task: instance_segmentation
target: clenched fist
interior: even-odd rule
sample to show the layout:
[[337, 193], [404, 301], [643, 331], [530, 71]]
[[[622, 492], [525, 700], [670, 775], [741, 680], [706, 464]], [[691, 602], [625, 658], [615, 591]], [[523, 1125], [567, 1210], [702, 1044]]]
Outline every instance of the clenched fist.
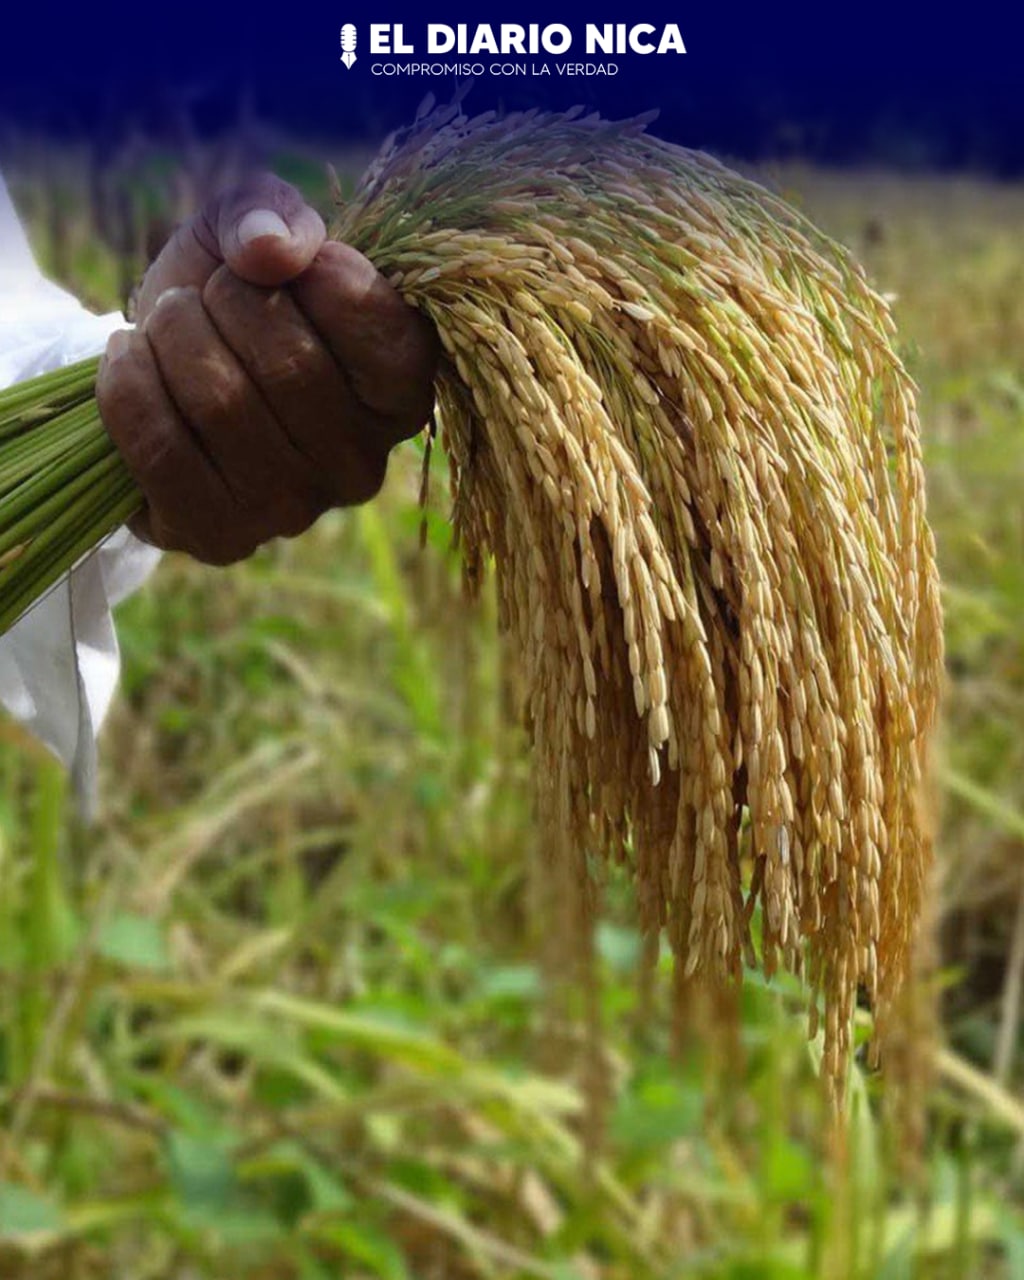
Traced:
[[390, 448], [422, 427], [431, 413], [438, 342], [430, 324], [402, 300], [362, 255], [346, 245], [326, 241], [323, 222], [293, 187], [267, 175], [223, 195], [178, 229], [147, 273], [139, 294], [137, 328], [112, 335], [101, 367], [96, 392], [102, 420], [147, 501], [130, 526], [140, 537], [162, 548], [185, 551], [205, 563], [226, 564], [244, 558], [269, 538], [300, 534], [328, 507], [364, 502], [380, 490]]

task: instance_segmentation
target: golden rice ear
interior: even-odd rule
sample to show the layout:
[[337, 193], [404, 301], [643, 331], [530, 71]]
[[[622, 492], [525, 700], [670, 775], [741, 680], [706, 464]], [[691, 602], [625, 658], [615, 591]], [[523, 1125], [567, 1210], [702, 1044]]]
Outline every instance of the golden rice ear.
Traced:
[[366, 253], [437, 326], [445, 354], [437, 390], [441, 427], [453, 474], [455, 529], [471, 566], [493, 558], [502, 610], [522, 677], [522, 712], [532, 735], [541, 812], [556, 816], [579, 869], [588, 855], [632, 861], [645, 926], [666, 929], [681, 975], [737, 976], [753, 950], [769, 975], [778, 965], [806, 973], [822, 1013], [824, 1074], [837, 1105], [842, 1097], [858, 989], [884, 1014], [893, 1007], [910, 962], [930, 855], [921, 787], [942, 669], [942, 630], [933, 541], [928, 527], [914, 389], [896, 353], [889, 309], [851, 258], [776, 197], [710, 159], [646, 136], [642, 121], [617, 123], [536, 113], [468, 120], [457, 111], [397, 137], [371, 168], [334, 232]]

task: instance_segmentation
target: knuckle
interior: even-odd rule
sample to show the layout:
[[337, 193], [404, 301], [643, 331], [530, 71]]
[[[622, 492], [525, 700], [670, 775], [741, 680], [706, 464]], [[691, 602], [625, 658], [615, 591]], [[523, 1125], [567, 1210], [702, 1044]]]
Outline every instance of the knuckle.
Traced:
[[158, 376], [152, 366], [136, 353], [121, 356], [115, 367], [97, 380], [96, 395], [100, 416], [122, 459], [145, 494], [154, 475], [161, 470], [173, 451], [173, 442], [160, 407], [163, 395]]
[[333, 360], [317, 334], [309, 328], [297, 325], [287, 309], [287, 296], [280, 290], [268, 290], [240, 280], [225, 266], [217, 271], [204, 289], [203, 304], [227, 343], [263, 390], [286, 391], [324, 376]]
[[298, 385], [308, 387], [324, 376], [327, 368], [326, 353], [314, 335], [296, 332], [267, 352], [260, 363], [259, 381], [268, 389], [274, 391], [286, 391]]
[[239, 302], [243, 284], [227, 265], [221, 265], [211, 275], [204, 286], [202, 296], [203, 303], [211, 314], [215, 312], [233, 311]]
[[246, 401], [246, 379], [240, 372], [232, 368], [219, 358], [211, 356], [199, 361], [196, 376], [202, 389], [202, 400], [199, 409], [205, 426], [222, 430], [232, 427], [240, 418]]
[[215, 257], [219, 254], [219, 238], [216, 231], [217, 201], [207, 203], [195, 216], [187, 221], [177, 232], [184, 242], [190, 239], [197, 243], [203, 251]]
[[149, 378], [138, 357], [133, 351], [123, 353], [115, 365], [103, 364], [96, 385], [96, 397], [101, 416], [106, 424], [116, 428], [125, 416], [132, 413], [146, 399], [146, 390]]
[[172, 440], [166, 431], [146, 429], [148, 424], [142, 423], [139, 430], [131, 437], [127, 448], [120, 449], [123, 458], [143, 492], [147, 497], [153, 480], [169, 471], [174, 455]]
[[188, 536], [178, 529], [173, 522], [166, 519], [160, 509], [155, 507], [148, 507], [143, 510], [136, 526], [133, 530], [139, 537], [164, 551], [181, 552], [190, 552], [190, 543]]
[[389, 330], [387, 345], [388, 355], [387, 368], [383, 380], [391, 415], [397, 426], [401, 426], [405, 435], [411, 435], [427, 420], [434, 406], [434, 384], [438, 355], [433, 330], [423, 318], [407, 307], [407, 315], [399, 315]]
[[145, 327], [147, 333], [162, 332], [181, 323], [182, 313], [192, 311], [197, 305], [199, 298], [199, 291], [194, 285], [171, 285], [163, 290], [157, 297], [153, 310], [147, 319]]
[[236, 192], [236, 199], [247, 204], [268, 200], [291, 200], [299, 197], [295, 188], [271, 170], [263, 169], [253, 174], [250, 178], [239, 185]]
[[402, 345], [402, 349], [409, 362], [422, 366], [429, 359], [431, 363], [435, 360], [438, 342], [435, 330], [426, 316], [401, 299], [397, 299], [396, 313], [393, 327], [396, 337]]

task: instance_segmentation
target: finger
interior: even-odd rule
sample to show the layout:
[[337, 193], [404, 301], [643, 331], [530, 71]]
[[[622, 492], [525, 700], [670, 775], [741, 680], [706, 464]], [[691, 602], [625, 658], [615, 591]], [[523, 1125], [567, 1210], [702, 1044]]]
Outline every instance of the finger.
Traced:
[[225, 266], [213, 274], [203, 292], [203, 303], [220, 336], [235, 355], [291, 441], [324, 478], [335, 503], [343, 506], [367, 500], [377, 492], [382, 482], [386, 452], [393, 442], [390, 431], [356, 399], [337, 361], [287, 291], [261, 289], [241, 281]]
[[233, 189], [222, 198], [218, 207], [216, 226], [219, 245], [225, 262], [241, 278], [257, 285], [278, 285], [293, 279], [308, 267], [325, 241], [326, 231], [321, 217], [304, 199], [297, 189], [272, 175], [264, 174], [244, 185]]
[[240, 507], [250, 513], [264, 513], [273, 532], [289, 534], [307, 527], [327, 502], [325, 497], [314, 514], [311, 508], [318, 486], [312, 467], [283, 433], [241, 364], [220, 336], [195, 289], [176, 289], [166, 292], [143, 328], [169, 395]]
[[146, 540], [168, 549], [191, 551], [216, 538], [235, 502], [165, 391], [150, 345], [139, 332], [120, 331], [111, 336], [97, 376], [96, 397], [103, 424], [148, 504], [132, 525]]
[[314, 258], [326, 236], [323, 220], [294, 187], [267, 173], [222, 193], [178, 228], [145, 276], [136, 304], [140, 321], [148, 317], [162, 292], [171, 287], [201, 287], [221, 264], [226, 262], [237, 275], [257, 285], [283, 284], [302, 272]]
[[307, 271], [289, 285], [289, 291], [335, 355], [359, 400], [389, 421], [396, 441], [414, 434], [429, 418], [433, 405], [433, 379], [439, 352], [438, 340], [430, 322], [406, 303], [363, 255], [348, 245], [326, 241]]

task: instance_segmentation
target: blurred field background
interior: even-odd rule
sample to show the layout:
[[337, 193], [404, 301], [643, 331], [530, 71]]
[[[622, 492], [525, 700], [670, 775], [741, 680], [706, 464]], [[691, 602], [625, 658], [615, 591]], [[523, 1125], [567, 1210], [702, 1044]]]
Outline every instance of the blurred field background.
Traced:
[[[0, 724], [0, 1272], [1, 1280], [328, 1280], [597, 1280], [1024, 1277], [1024, 464], [1024, 188], [959, 177], [822, 171], [789, 164], [761, 175], [857, 252], [894, 302], [908, 361], [918, 380], [947, 611], [949, 689], [937, 771], [942, 819], [937, 919], [942, 1025], [917, 1176], [883, 1122], [877, 1081], [859, 1061], [851, 1085], [850, 1174], [842, 1186], [828, 1173], [815, 1064], [792, 983], [751, 980], [741, 993], [738, 1042], [701, 1044], [672, 1026], [665, 983], [638, 987], [640, 949], [626, 880], [610, 882], [595, 939], [608, 1102], [601, 1153], [584, 1158], [585, 1006], [570, 997], [553, 1014], [541, 973], [559, 925], [533, 823], [524, 743], [507, 717], [492, 596], [468, 606], [447, 529], [443, 461], [433, 471], [425, 551], [419, 550], [419, 444], [401, 447], [382, 499], [358, 511], [332, 513], [301, 541], [274, 545], [231, 571], [210, 572], [173, 556], [118, 615], [125, 665], [120, 701], [103, 741], [103, 811], [91, 830], [77, 822], [60, 770], [13, 723]], [[240, 162], [232, 150], [128, 148], [103, 165], [87, 152], [51, 152], [22, 137], [9, 147], [7, 175], [45, 269], [97, 309], [120, 307], [169, 226]], [[325, 157], [350, 185], [365, 156], [265, 138], [261, 159], [326, 206]]]

